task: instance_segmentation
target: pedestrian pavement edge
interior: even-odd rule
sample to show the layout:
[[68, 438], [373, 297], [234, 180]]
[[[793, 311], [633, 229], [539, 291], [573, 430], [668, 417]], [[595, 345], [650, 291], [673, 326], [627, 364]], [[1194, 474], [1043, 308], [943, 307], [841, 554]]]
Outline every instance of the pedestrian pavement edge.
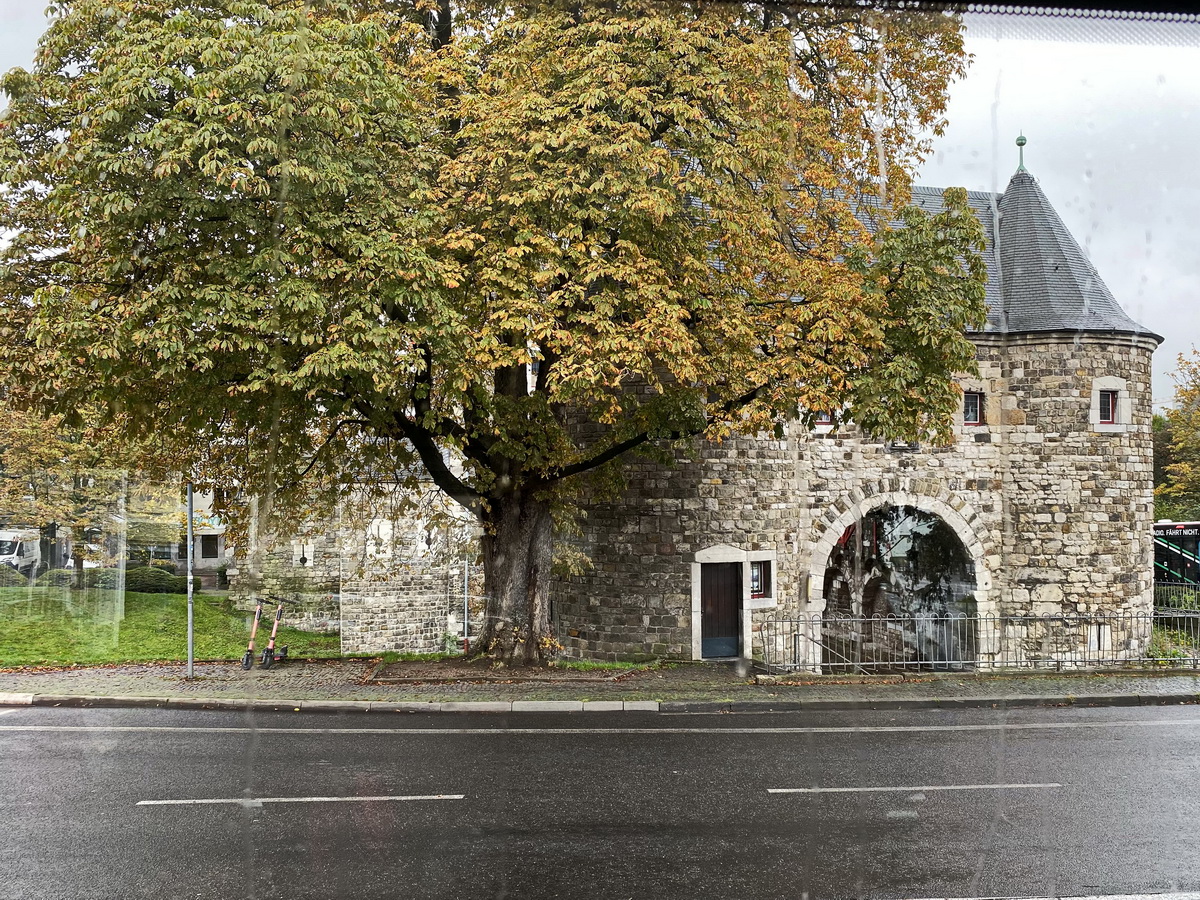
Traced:
[[1200, 694], [1177, 693], [1166, 694], [1129, 693], [1124, 694], [1070, 695], [1031, 695], [952, 697], [844, 698], [820, 698], [786, 701], [665, 701], [660, 704], [660, 711], [666, 713], [745, 713], [812, 711], [850, 711], [865, 710], [894, 711], [924, 709], [1006, 709], [1060, 707], [1115, 707], [1200, 704]]
[[941, 709], [1006, 709], [1060, 707], [1119, 707], [1200, 704], [1200, 693], [1134, 693], [1079, 695], [1018, 695], [1002, 696], [861, 698], [819, 698], [795, 700], [658, 701], [650, 700], [593, 700], [430, 701], [161, 697], [54, 694], [0, 693], [0, 707], [151, 708], [303, 712], [514, 713], [533, 712], [644, 712], [709, 714], [817, 711], [841, 711]]

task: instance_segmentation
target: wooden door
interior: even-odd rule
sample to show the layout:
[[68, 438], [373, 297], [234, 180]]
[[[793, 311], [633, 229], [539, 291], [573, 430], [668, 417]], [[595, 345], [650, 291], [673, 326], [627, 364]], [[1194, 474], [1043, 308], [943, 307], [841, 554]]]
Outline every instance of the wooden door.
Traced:
[[742, 563], [706, 563], [701, 565], [701, 604], [702, 656], [706, 658], [738, 656], [739, 648], [740, 624], [742, 609]]

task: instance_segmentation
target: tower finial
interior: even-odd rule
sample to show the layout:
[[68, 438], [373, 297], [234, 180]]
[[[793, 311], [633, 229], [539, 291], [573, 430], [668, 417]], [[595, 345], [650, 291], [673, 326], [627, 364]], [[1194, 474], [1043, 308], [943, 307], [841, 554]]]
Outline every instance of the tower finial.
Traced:
[[1019, 173], [1025, 173], [1027, 171], [1024, 165], [1023, 154], [1023, 149], [1027, 142], [1026, 138], [1021, 132], [1015, 142], [1019, 150], [1019, 163], [1017, 171]]

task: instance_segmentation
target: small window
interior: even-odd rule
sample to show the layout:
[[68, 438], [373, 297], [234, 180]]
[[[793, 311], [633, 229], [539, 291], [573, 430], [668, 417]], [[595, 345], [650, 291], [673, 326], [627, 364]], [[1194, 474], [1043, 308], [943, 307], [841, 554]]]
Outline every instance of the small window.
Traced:
[[1117, 420], [1118, 398], [1118, 391], [1112, 390], [1101, 390], [1099, 393], [1099, 424], [1116, 424]]
[[750, 566], [750, 577], [751, 581], [750, 590], [752, 598], [771, 597], [771, 561], [751, 561]]
[[201, 557], [205, 559], [214, 559], [218, 557], [218, 535], [201, 535]]
[[816, 425], [833, 425], [833, 418], [832, 413], [825, 411], [816, 412], [815, 421], [814, 419]]
[[984, 424], [983, 412], [984, 408], [984, 393], [969, 391], [964, 393], [963, 418], [964, 425], [979, 425]]

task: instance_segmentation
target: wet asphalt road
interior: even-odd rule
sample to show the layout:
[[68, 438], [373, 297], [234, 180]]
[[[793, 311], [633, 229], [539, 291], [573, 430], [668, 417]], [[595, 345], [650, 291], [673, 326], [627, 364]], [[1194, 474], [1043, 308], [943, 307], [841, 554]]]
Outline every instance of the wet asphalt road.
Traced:
[[0, 715], [0, 898], [112, 898], [569, 897], [573, 898], [1061, 896], [1200, 891], [1200, 707], [741, 715], [326, 715], [21, 708]]

